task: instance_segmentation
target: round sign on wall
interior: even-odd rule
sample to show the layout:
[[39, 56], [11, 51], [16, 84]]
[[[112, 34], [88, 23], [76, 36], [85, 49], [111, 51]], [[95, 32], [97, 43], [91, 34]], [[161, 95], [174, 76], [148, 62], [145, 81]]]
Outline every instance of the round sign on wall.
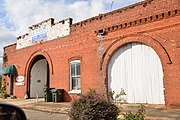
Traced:
[[18, 76], [16, 79], [17, 82], [21, 82], [24, 81], [24, 76]]

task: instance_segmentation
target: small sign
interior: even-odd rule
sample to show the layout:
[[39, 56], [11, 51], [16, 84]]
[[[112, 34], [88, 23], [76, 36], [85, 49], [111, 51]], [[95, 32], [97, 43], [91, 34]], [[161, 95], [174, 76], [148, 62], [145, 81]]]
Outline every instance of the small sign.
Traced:
[[16, 79], [16, 83], [14, 83], [18, 86], [24, 85], [24, 81], [23, 83], [24, 79], [24, 76], [18, 76]]
[[24, 82], [16, 82], [15, 84], [18, 86], [24, 85]]
[[17, 82], [21, 82], [24, 81], [24, 76], [18, 76], [16, 79]]
[[41, 40], [47, 37], [47, 30], [46, 26], [43, 26], [39, 28], [32, 31], [32, 42], [37, 42], [35, 41]]

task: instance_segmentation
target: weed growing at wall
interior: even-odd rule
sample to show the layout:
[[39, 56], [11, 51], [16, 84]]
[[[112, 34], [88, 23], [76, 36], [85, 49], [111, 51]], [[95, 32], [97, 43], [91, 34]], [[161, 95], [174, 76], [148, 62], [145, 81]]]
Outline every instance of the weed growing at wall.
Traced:
[[0, 89], [0, 97], [3, 98], [7, 98], [9, 96], [5, 90], [4, 86], [3, 88], [2, 86]]
[[136, 113], [132, 113], [130, 110], [128, 113], [120, 114], [117, 118], [117, 120], [144, 120], [146, 112], [145, 107], [144, 105], [141, 105], [139, 109]]

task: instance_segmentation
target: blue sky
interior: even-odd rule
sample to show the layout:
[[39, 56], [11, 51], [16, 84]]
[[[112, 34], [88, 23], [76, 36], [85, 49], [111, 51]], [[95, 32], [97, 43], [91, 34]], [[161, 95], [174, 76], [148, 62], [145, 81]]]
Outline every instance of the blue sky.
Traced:
[[[3, 47], [16, 42], [16, 37], [20, 35], [22, 35], [28, 32], [28, 27], [32, 25], [40, 22], [51, 17], [58, 21], [64, 19], [69, 18], [69, 17], [73, 18], [73, 23], [75, 23], [94, 16], [98, 15], [98, 14], [107, 12], [133, 4], [144, 0], [0, 0], [0, 75], [1, 73], [2, 63]], [[112, 8], [111, 6], [112, 3]]]

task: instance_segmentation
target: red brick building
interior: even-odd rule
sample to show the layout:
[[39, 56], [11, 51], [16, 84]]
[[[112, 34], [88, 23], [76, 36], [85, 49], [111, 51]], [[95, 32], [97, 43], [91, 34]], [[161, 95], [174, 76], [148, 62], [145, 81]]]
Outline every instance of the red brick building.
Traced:
[[[109, 91], [119, 92], [122, 87], [127, 94], [126, 98], [127, 102], [132, 103], [164, 104], [169, 108], [180, 108], [180, 15], [180, 0], [147, 0], [135, 4], [107, 13], [96, 16], [74, 24], [72, 24], [72, 19], [63, 20], [57, 23], [54, 23], [54, 19], [49, 19], [33, 26], [29, 27], [29, 33], [17, 38], [17, 44], [15, 44], [4, 47], [4, 57], [3, 68], [8, 67], [9, 64], [14, 65], [17, 70], [17, 72], [10, 82], [10, 77], [3, 76], [3, 81], [6, 82], [6, 88], [7, 92], [12, 94], [19, 98], [23, 98], [26, 92], [28, 92], [30, 97], [34, 97], [38, 93], [40, 97], [43, 96], [42, 91], [44, 87], [57, 88], [64, 89], [64, 101], [70, 101], [76, 97], [80, 93], [86, 93], [89, 88], [93, 88], [100, 93], [106, 93]], [[24, 80], [18, 82], [15, 78]], [[12, 80], [14, 84], [10, 84]]]

